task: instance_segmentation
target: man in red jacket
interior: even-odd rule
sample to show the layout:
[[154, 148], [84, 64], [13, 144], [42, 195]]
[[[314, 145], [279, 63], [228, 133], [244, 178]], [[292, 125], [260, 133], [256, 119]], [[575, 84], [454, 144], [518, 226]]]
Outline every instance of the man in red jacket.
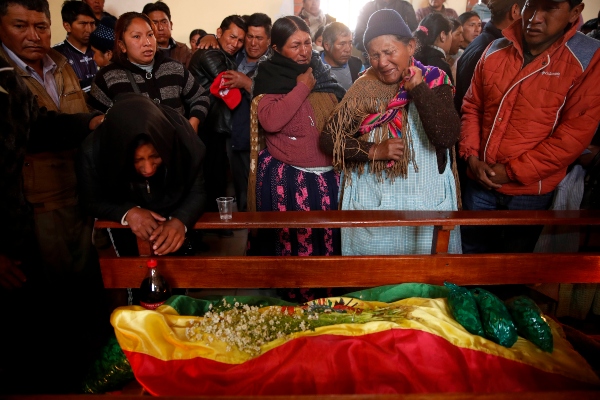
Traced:
[[[552, 202], [554, 189], [566, 175], [567, 168], [584, 151], [594, 135], [600, 118], [600, 43], [577, 32], [577, 22], [584, 7], [580, 0], [528, 0], [523, 9], [522, 18], [503, 30], [504, 37], [495, 41], [487, 48], [478, 64], [470, 87], [464, 99], [460, 146], [460, 156], [468, 162], [468, 176], [463, 203], [466, 210], [547, 210]], [[464, 252], [532, 252], [542, 227], [466, 227], [462, 230]]]

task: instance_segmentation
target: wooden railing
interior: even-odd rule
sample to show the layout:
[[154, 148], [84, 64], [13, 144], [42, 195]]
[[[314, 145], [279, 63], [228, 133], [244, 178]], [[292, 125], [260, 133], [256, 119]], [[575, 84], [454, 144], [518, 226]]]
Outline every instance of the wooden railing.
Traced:
[[[366, 287], [407, 282], [441, 284], [446, 280], [463, 285], [551, 283], [600, 283], [600, 253], [575, 253], [477, 254], [464, 255], [448, 254], [449, 231], [460, 225], [569, 225], [573, 226], [600, 225], [600, 213], [595, 211], [579, 211], [489, 211], [483, 212], [355, 211], [269, 212], [234, 213], [231, 222], [221, 222], [218, 213], [207, 213], [195, 224], [195, 229], [237, 229], [321, 227], [434, 226], [431, 255], [299, 257], [202, 256], [186, 257], [159, 257], [162, 272], [173, 287], [186, 288], [265, 288], [288, 287]], [[151, 255], [149, 242], [138, 241], [141, 257], [101, 257], [100, 261], [105, 288], [137, 287], [145, 275], [144, 258]], [[96, 228], [128, 228], [112, 222], [97, 221]]]

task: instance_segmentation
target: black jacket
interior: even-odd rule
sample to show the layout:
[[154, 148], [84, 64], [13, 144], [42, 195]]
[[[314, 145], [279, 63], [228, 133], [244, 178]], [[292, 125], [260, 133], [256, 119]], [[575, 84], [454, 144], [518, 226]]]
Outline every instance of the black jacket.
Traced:
[[[209, 89], [216, 77], [222, 72], [229, 70], [237, 70], [237, 66], [233, 57], [229, 55], [221, 49], [199, 49], [193, 55], [188, 68], [198, 83], [204, 88]], [[222, 99], [215, 98], [212, 94], [209, 94], [210, 102], [210, 107], [206, 121], [201, 129], [206, 132], [224, 134], [227, 136], [231, 136], [231, 111]]]
[[[252, 94], [241, 88], [242, 98], [240, 103], [232, 112], [232, 131], [230, 143], [233, 151], [250, 151], [250, 107], [252, 99]], [[246, 55], [244, 51], [241, 51], [236, 54], [236, 62], [239, 66]], [[258, 63], [257, 61], [256, 67], [247, 73], [248, 78], [253, 78], [256, 72]], [[261, 57], [259, 61], [266, 59], [270, 56], [272, 50], [268, 49], [266, 53]]]
[[361, 10], [358, 17], [353, 41], [356, 48], [361, 51], [365, 51], [363, 44], [363, 38], [369, 18], [375, 12], [382, 9], [393, 9], [399, 13], [411, 31], [413, 31], [417, 28], [418, 24], [413, 6], [408, 1], [400, 0], [391, 0], [389, 6], [384, 6], [380, 0], [375, 0], [365, 4]]
[[[348, 66], [350, 70], [351, 78], [352, 82], [355, 82], [357, 78], [358, 80], [359, 74], [363, 66], [363, 64], [360, 58], [353, 56], [352, 55], [348, 61]], [[324, 51], [322, 51], [319, 53], [322, 59], [323, 59], [323, 57]]]
[[358, 77], [363, 65], [361, 60], [357, 57], [353, 56], [351, 56], [348, 62], [349, 69], [351, 74], [352, 82], [355, 82]]
[[443, 71], [449, 76], [450, 80], [454, 83], [450, 66], [446, 60], [443, 52], [430, 46], [426, 46], [418, 50], [418, 52], [414, 54], [414, 58], [421, 62], [422, 64], [437, 67]]
[[[205, 147], [185, 118], [170, 107], [155, 103], [145, 96], [127, 92], [116, 98], [113, 107], [107, 112], [105, 121], [83, 143], [80, 154], [80, 164], [77, 172], [80, 186], [80, 195], [86, 207], [94, 217], [119, 222], [128, 210], [137, 206], [159, 213], [164, 217], [178, 218], [190, 231], [204, 210], [206, 202], [202, 164], [205, 154]], [[136, 173], [133, 164], [133, 154], [136, 142], [141, 133], [147, 135], [163, 160], [155, 176], [145, 179]]]
[[470, 85], [477, 64], [483, 53], [490, 43], [495, 40], [503, 37], [502, 32], [491, 23], [486, 23], [482, 33], [469, 44], [457, 62], [456, 83], [456, 90], [454, 100], [456, 108], [460, 116], [463, 99]]

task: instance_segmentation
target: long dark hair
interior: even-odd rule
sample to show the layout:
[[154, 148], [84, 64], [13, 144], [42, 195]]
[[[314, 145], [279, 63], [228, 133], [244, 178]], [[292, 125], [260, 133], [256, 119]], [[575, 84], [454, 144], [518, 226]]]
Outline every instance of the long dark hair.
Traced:
[[199, 35], [200, 36], [199, 40], [200, 39], [207, 35], [207, 33], [205, 30], [201, 29], [196, 29], [192, 30], [189, 36], [189, 40], [191, 40], [195, 35]]
[[122, 52], [119, 46], [119, 41], [124, 42], [124, 34], [133, 21], [133, 20], [138, 18], [144, 20], [150, 26], [156, 36], [156, 28], [153, 22], [149, 18], [148, 16], [142, 13], [134, 12], [127, 12], [120, 16], [116, 23], [115, 30], [115, 43], [113, 51], [113, 59], [116, 55], [117, 60], [122, 63], [127, 61], [127, 54]]
[[273, 25], [271, 32], [271, 39], [272, 47], [278, 49], [280, 51], [291, 36], [299, 30], [308, 33], [310, 37], [310, 29], [304, 20], [297, 16], [285, 16], [277, 19]]
[[450, 36], [452, 29], [450, 19], [439, 13], [431, 13], [424, 18], [420, 23], [418, 28], [412, 33], [417, 42], [417, 51], [427, 46], [433, 45], [436, 40], [440, 35], [443, 32]]

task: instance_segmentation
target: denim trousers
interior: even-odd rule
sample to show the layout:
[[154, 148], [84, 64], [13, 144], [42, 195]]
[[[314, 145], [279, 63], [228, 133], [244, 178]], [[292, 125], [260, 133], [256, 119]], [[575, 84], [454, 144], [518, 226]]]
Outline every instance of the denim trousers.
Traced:
[[[516, 253], [533, 252], [543, 226], [508, 226], [461, 226], [462, 248], [464, 253]], [[494, 190], [487, 190], [471, 179], [467, 179], [463, 200], [463, 209], [469, 210], [547, 210], [551, 206], [554, 192], [541, 195], [519, 195], [513, 196], [500, 193]]]

